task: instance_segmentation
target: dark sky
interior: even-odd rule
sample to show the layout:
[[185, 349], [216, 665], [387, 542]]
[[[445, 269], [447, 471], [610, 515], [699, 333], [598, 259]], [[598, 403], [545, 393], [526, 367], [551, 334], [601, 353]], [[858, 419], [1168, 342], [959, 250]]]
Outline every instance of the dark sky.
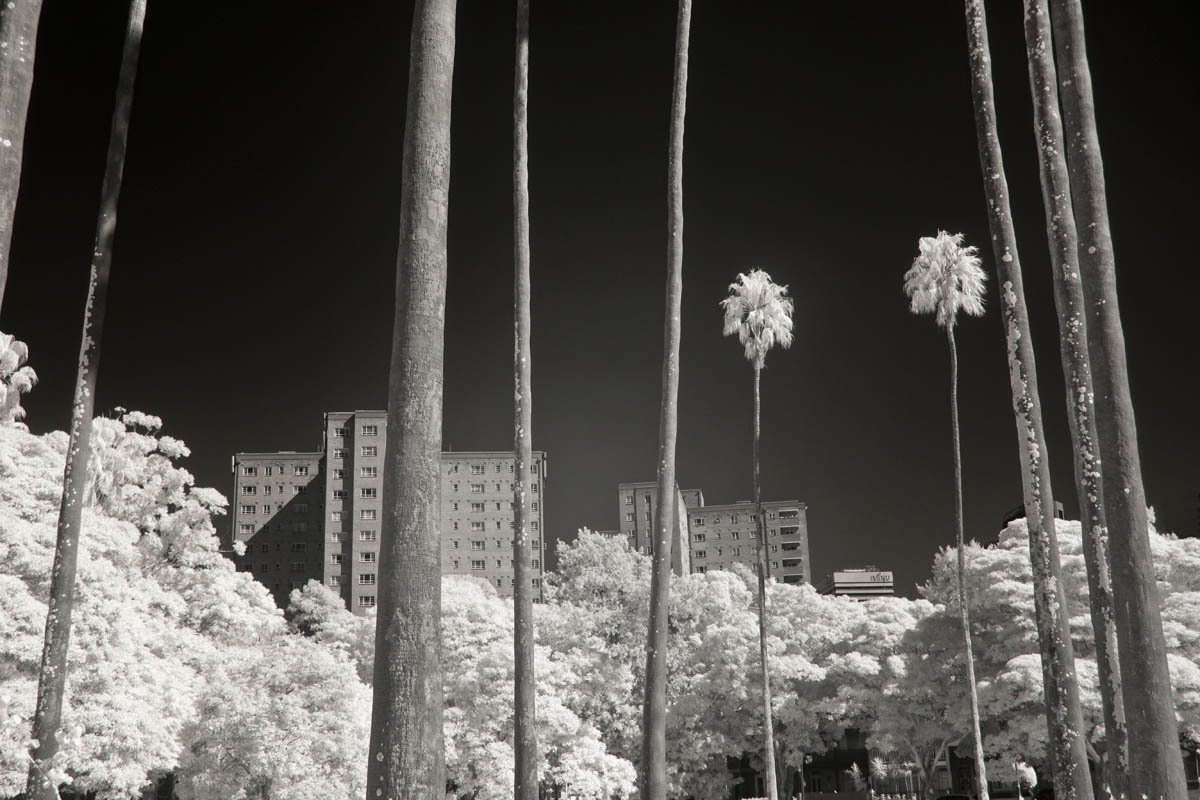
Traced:
[[[947, 349], [931, 317], [911, 317], [900, 284], [920, 237], [942, 228], [966, 233], [993, 272], [971, 111], [962, 5], [958, 3], [697, 3], [693, 15], [686, 136], [684, 294], [679, 480], [716, 504], [750, 498], [751, 370], [735, 340], [721, 338], [719, 302], [737, 271], [764, 267], [796, 297], [796, 345], [770, 355], [763, 381], [764, 495], [808, 502], [814, 575], [868, 562], [896, 570], [899, 589], [925, 578], [935, 548], [953, 538]], [[185, 4], [151, 0], [134, 107], [97, 407], [125, 406], [164, 416], [167, 432], [189, 442], [197, 482], [230, 492], [229, 458], [237, 450], [316, 449], [323, 411], [386, 406], [411, 3], [295, 3]], [[675, 10], [667, 0], [620, 3], [535, 2], [532, 17], [530, 126], [533, 272], [534, 446], [550, 452], [548, 527], [554, 536], [572, 537], [577, 527], [615, 528], [617, 482], [653, 479], [656, 459], [666, 241], [665, 176]], [[1164, 528], [1191, 534], [1197, 529], [1197, 280], [1191, 237], [1197, 224], [1196, 81], [1190, 29], [1169, 12], [1121, 2], [1089, 2], [1085, 11], [1146, 489]], [[34, 432], [67, 427], [98, 193], [125, 12], [122, 3], [45, 0], [10, 276], [0, 328], [28, 342], [41, 383], [26, 402]], [[446, 351], [445, 440], [456, 450], [511, 447], [511, 159], [512, 3], [460, 2], [455, 83]], [[990, 4], [998, 110], [1033, 326], [1055, 489], [1072, 516], [1076, 510], [1018, 2]], [[989, 538], [1021, 493], [1002, 330], [993, 280], [987, 318], [962, 320], [958, 328], [967, 536]]]

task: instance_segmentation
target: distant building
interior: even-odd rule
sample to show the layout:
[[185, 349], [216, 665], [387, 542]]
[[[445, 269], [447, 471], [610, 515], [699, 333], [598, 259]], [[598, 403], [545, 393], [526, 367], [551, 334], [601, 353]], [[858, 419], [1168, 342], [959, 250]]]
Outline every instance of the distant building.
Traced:
[[831, 573], [819, 589], [820, 594], [850, 597], [860, 601], [882, 596], [894, 596], [894, 580], [893, 573], [873, 566], [853, 568]]
[[[712, 570], [729, 570], [736, 562], [755, 570], [757, 563], [757, 517], [754, 503], [749, 501], [723, 505], [706, 506], [701, 489], [676, 491], [676, 502], [681, 504], [673, 535], [677, 546], [673, 550], [672, 567], [677, 574], [702, 573]], [[763, 501], [769, 574], [781, 582], [792, 583], [811, 582], [805, 504], [795, 500]], [[619, 483], [617, 494], [621, 533], [631, 547], [645, 554], [652, 553], [653, 517], [656, 507], [656, 483], [652, 482]]]
[[[382, 500], [383, 459], [386, 441], [386, 412], [382, 411], [326, 412], [322, 451], [313, 453], [241, 453], [234, 455], [235, 497], [232, 528], [234, 539], [246, 544], [246, 554], [234, 558], [240, 570], [250, 572], [273, 593], [278, 605], [286, 607], [289, 592], [314, 578], [341, 595], [349, 609], [359, 614], [376, 605]], [[441, 453], [441, 558], [443, 574], [469, 575], [489, 581], [501, 596], [513, 595], [513, 453], [509, 451], [459, 451]], [[533, 584], [540, 593], [544, 559], [544, 498], [547, 463], [545, 452], [534, 451], [530, 468], [530, 534], [533, 551]]]
[[[652, 554], [655, 537], [654, 526], [654, 516], [657, 510], [657, 482], [636, 482], [618, 484], [618, 499], [620, 530], [630, 547], [644, 554]], [[688, 508], [704, 505], [703, 494], [699, 489], [682, 490], [676, 487], [676, 510], [672, 535], [672, 569], [677, 574], [690, 574], [691, 568], [688, 547]]]
[[[1024, 503], [1010, 510], [1004, 515], [1001, 526], [1002, 529], [1015, 520], [1026, 518], [1027, 515]], [[1054, 504], [1055, 508], [1054, 516], [1058, 519], [1066, 519], [1064, 507], [1062, 503], [1056, 500]]]

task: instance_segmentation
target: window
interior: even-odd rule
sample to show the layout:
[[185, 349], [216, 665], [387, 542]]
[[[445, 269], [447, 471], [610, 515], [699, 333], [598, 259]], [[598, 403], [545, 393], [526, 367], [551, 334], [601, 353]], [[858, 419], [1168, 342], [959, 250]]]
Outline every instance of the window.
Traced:
[[342, 511], [338, 510], [331, 512], [331, 522], [342, 522]]
[[299, 503], [294, 506], [293, 513], [308, 513], [308, 505], [304, 503]]
[[625, 515], [625, 521], [630, 522], [634, 521], [634, 516], [633, 512], [627, 512]]
[[332, 470], [332, 479], [337, 480], [344, 480], [344, 469], [340, 468], [336, 468]]
[[252, 535], [254, 531], [254, 525], [251, 523], [242, 523], [239, 527], [240, 533], [244, 535]]
[[332, 542], [339, 543], [344, 541], [344, 536], [343, 532], [339, 531], [333, 531], [330, 535]]
[[775, 512], [768, 512], [767, 517], [769, 521], [771, 520], [775, 520], [776, 516]]
[[376, 563], [377, 559], [377, 553], [374, 551], [367, 551], [359, 553], [359, 563]]
[[730, 522], [732, 523], [736, 523], [738, 522], [738, 518], [737, 514], [730, 514]]
[[269, 564], [264, 562], [259, 564], [259, 572], [265, 572], [269, 571]]
[[361, 426], [361, 435], [366, 436], [378, 436], [378, 425], [371, 424], [373, 425], [365, 425]]
[[533, 474], [537, 474], [538, 470], [538, 466], [536, 462], [530, 466], [530, 472]]
[[732, 539], [736, 540], [740, 539], [741, 535], [739, 531], [733, 531], [730, 535]]
[[293, 474], [296, 476], [309, 476], [309, 466], [305, 465], [298, 465], [294, 467]]
[[360, 477], [367, 478], [373, 478], [377, 477], [377, 467], [373, 466], [360, 468]]
[[376, 604], [374, 595], [360, 595], [358, 599], [358, 606], [361, 608], [373, 608]]
[[633, 505], [634, 499], [632, 495], [626, 495], [624, 498], [624, 505]]
[[533, 587], [537, 588], [541, 586], [541, 579], [539, 578], [533, 578], [531, 583]]
[[457, 502], [453, 502], [452, 504], [452, 508], [455, 512], [459, 511], [459, 503]]
[[471, 540], [471, 550], [483, 550], [485, 547], [485, 540]]
[[474, 532], [479, 531], [483, 531], [485, 528], [485, 522], [481, 521], [470, 521], [470, 530]]
[[485, 504], [481, 502], [471, 502], [471, 512], [476, 513], [483, 513], [485, 510]]
[[[501, 484], [496, 482], [495, 487], [495, 491], [498, 491], [497, 492], [501, 491]], [[510, 491], [512, 489], [512, 485], [510, 482], [509, 487]]]
[[337, 500], [344, 500], [346, 497], [346, 493], [344, 489], [334, 489], [332, 492], [332, 499]]
[[473, 494], [480, 494], [484, 493], [484, 484], [470, 484], [470, 492]]
[[700, 565], [702, 566], [696, 566], [694, 570], [696, 574], [704, 574], [707, 570], [706, 566]]
[[257, 510], [257, 505], [252, 505], [244, 504], [240, 506], [240, 513], [245, 514], [255, 514]]
[[260, 550], [263, 554], [269, 552], [269, 545], [265, 543], [261, 545]]
[[241, 472], [241, 476], [257, 476], [257, 468], [252, 466], [243, 466]]
[[303, 572], [305, 567], [305, 563], [301, 561], [299, 562], [291, 562], [290, 566], [291, 572]]
[[540, 547], [539, 546], [539, 539], [535, 538], [533, 538], [531, 543], [534, 548]]
[[483, 570], [486, 568], [486, 564], [485, 560], [481, 559], [471, 559], [471, 570]]
[[452, 563], [453, 565], [453, 569], [457, 569], [456, 570], [460, 568], [460, 563], [459, 559], [453, 559]]
[[291, 544], [291, 552], [296, 553], [302, 553], [306, 551], [306, 543], [300, 542], [295, 542]]
[[452, 541], [452, 545], [453, 549], [459, 549], [460, 547], [460, 543], [458, 539]]
[[704, 542], [707, 536], [703, 533], [697, 533], [693, 535], [693, 542]]
[[342, 565], [342, 556], [340, 553], [330, 554], [330, 563], [334, 565]]
[[484, 465], [471, 465], [470, 475], [483, 475], [485, 471]]
[[273, 474], [273, 470], [271, 466], [266, 466], [264, 470], [264, 474], [267, 476], [271, 476]]
[[336, 427], [332, 429], [332, 435], [336, 438], [344, 438], [346, 431], [345, 427]]
[[376, 573], [361, 573], [358, 577], [358, 585], [376, 585]]
[[329, 577], [329, 587], [334, 588], [340, 587], [341, 583], [341, 577], [336, 575]]
[[534, 481], [531, 485], [530, 483], [530, 488], [533, 489], [533, 493], [537, 495], [538, 486], [537, 481]]
[[778, 552], [778, 546], [776, 545], [772, 545], [771, 544], [770, 549], [771, 553]]
[[538, 559], [533, 559], [531, 563], [532, 568], [536, 569], [540, 569], [540, 560]]
[[362, 509], [360, 512], [360, 520], [369, 521], [374, 521], [377, 517], [377, 513], [375, 509]]
[[332, 452], [332, 458], [339, 459], [345, 459], [345, 448], [335, 448]]
[[299, 494], [303, 491], [304, 487], [300, 485], [292, 485], [292, 494], [295, 495]]
[[750, 521], [753, 522], [757, 522], [758, 519], [757, 514], [751, 514], [750, 517]]
[[378, 454], [378, 446], [362, 446], [360, 453], [362, 457], [376, 457]]
[[538, 502], [534, 501], [531, 505], [531, 509], [535, 512], [539, 510], [539, 506]]
[[698, 559], [702, 559], [707, 557], [707, 553], [706, 550], [695, 550], [694, 553], [694, 557]]
[[369, 488], [360, 488], [360, 499], [375, 499], [377, 496], [377, 488], [369, 487]]
[[704, 526], [704, 517], [694, 517], [693, 520], [693, 526], [700, 527]]
[[359, 534], [358, 538], [360, 542], [375, 542], [377, 539], [377, 535], [376, 530], [370, 529], [359, 530]]
[[771, 564], [772, 568], [778, 568], [779, 564], [778, 561], [772, 561]]
[[299, 522], [292, 523], [292, 528], [293, 532], [302, 533], [307, 532], [307, 522], [303, 521]]
[[263, 485], [264, 492], [262, 493], [267, 496], [272, 495], [272, 487], [269, 485]]
[[645, 513], [645, 517], [647, 521], [651, 521], [652, 519], [652, 512], [648, 509]]
[[257, 486], [253, 485], [246, 485], [242, 487], [242, 494], [252, 496], [257, 494]]

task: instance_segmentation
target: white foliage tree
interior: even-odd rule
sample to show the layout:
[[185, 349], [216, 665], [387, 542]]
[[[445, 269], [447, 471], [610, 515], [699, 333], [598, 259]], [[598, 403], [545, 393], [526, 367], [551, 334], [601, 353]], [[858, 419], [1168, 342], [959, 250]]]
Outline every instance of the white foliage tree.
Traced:
[[0, 424], [18, 423], [25, 417], [25, 412], [20, 403], [22, 394], [28, 393], [36, 382], [37, 376], [33, 369], [25, 364], [28, 359], [28, 346], [11, 335], [0, 332]]

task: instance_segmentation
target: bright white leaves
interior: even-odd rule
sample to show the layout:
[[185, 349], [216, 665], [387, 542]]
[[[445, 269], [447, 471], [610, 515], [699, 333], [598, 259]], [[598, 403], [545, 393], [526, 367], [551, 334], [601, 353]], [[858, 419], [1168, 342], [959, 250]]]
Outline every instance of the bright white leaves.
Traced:
[[25, 412], [20, 403], [21, 395], [29, 392], [38, 379], [32, 368], [24, 365], [28, 358], [28, 347], [10, 335], [0, 332], [0, 424], [18, 423], [25, 417]]
[[910, 299], [910, 311], [915, 314], [934, 313], [939, 326], [948, 329], [953, 328], [959, 310], [972, 316], [982, 316], [984, 312], [983, 298], [986, 276], [974, 246], [962, 246], [963, 234], [950, 234], [939, 230], [936, 236], [919, 238], [919, 253], [904, 277], [904, 291]]
[[787, 350], [793, 340], [793, 301], [787, 297], [787, 288], [774, 283], [767, 272], [753, 268], [748, 274], [739, 273], [736, 282], [729, 286], [729, 296], [720, 302], [724, 312], [723, 335], [737, 334], [744, 347], [745, 357], [758, 369], [764, 365], [767, 353], [777, 344]]

